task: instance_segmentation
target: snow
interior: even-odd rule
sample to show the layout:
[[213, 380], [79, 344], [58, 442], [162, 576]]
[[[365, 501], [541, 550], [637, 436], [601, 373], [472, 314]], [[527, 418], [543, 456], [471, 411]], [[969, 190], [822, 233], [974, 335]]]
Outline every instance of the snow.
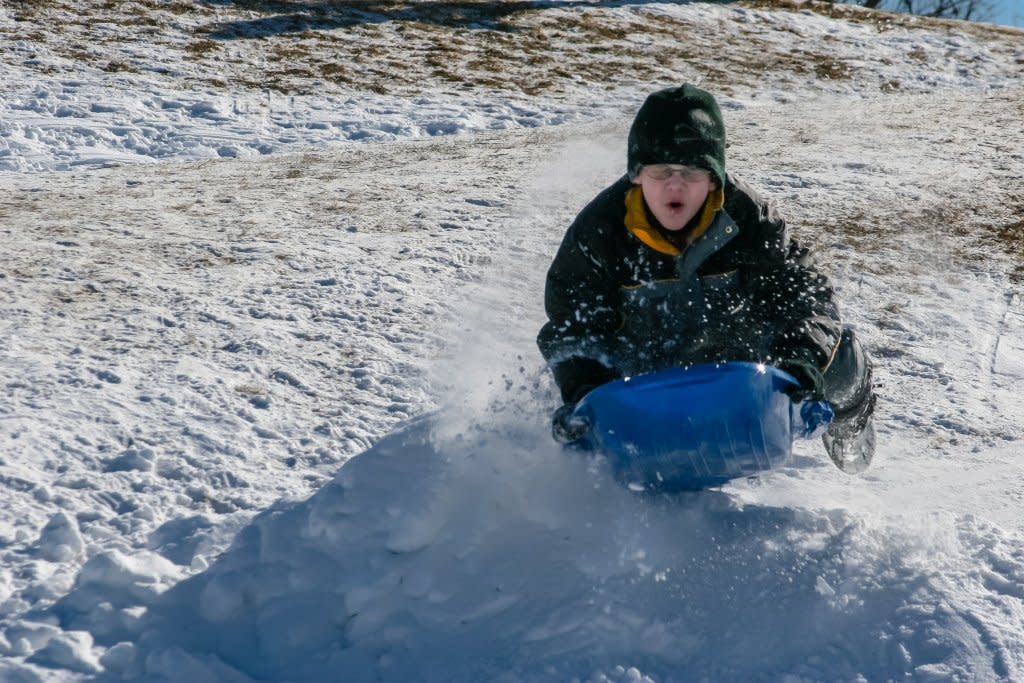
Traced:
[[[462, 7], [413, 2], [402, 10], [323, 8], [278, 15], [262, 3], [58, 3], [0, 7], [0, 397], [0, 681], [361, 681], [1018, 680], [1024, 677], [1024, 411], [1017, 394], [1024, 367], [1020, 250], [1024, 158], [1020, 132], [1024, 51], [1021, 31], [816, 6], [621, 4]], [[686, 78], [720, 93], [730, 137], [728, 166], [778, 201], [795, 234], [814, 247], [838, 287], [840, 304], [877, 361], [879, 454], [869, 472], [853, 478], [834, 470], [817, 442], [800, 442], [790, 467], [699, 494], [648, 497], [615, 484], [602, 461], [559, 451], [546, 430], [557, 396], [536, 349], [544, 273], [566, 224], [592, 195], [624, 172], [624, 131], [644, 94]], [[330, 64], [352, 66], [344, 80], [327, 79]]]

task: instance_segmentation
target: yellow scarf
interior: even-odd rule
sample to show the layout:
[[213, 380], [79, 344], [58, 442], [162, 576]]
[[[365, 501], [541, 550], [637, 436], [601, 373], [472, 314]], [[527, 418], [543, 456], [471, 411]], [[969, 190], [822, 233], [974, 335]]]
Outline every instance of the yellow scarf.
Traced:
[[[647, 217], [641, 186], [635, 185], [627, 191], [625, 198], [626, 211], [625, 226], [645, 244], [658, 252], [672, 256], [678, 256], [682, 251], [662, 236], [656, 228], [651, 225]], [[691, 230], [686, 239], [687, 245], [691, 244], [707, 230], [714, 218], [715, 213], [724, 206], [724, 190], [719, 187], [710, 192], [705, 202], [695, 228]]]

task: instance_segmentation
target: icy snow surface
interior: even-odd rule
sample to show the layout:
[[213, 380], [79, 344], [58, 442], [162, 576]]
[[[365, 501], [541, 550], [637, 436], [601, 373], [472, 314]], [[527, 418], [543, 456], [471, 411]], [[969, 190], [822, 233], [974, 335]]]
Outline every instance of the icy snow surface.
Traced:
[[[486, 17], [466, 5], [366, 5], [358, 21], [327, 4], [235, 3], [61, 3], [0, 6], [0, 496], [0, 681], [727, 681], [1024, 680], [1024, 315], [1021, 252], [1024, 174], [1024, 33], [850, 11], [839, 16], [725, 5], [485, 3]], [[721, 94], [730, 133], [729, 166], [780, 204], [796, 236], [814, 247], [837, 286], [842, 308], [877, 360], [879, 393], [877, 463], [860, 478], [836, 472], [816, 443], [801, 443], [790, 467], [713, 491], [666, 497], [640, 496], [613, 482], [600, 461], [562, 453], [549, 439], [547, 420], [557, 396], [532, 340], [540, 324], [544, 272], [566, 225], [587, 200], [622, 173], [628, 117], [648, 91], [693, 79]], [[346, 61], [353, 67], [338, 81], [302, 70]]]

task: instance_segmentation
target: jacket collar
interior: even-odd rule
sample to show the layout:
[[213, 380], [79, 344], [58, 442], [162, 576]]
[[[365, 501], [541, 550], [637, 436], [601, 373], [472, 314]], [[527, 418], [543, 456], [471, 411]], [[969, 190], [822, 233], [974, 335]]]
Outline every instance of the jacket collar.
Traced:
[[[681, 250], [665, 238], [656, 227], [652, 226], [648, 217], [641, 186], [633, 185], [625, 194], [626, 215], [624, 222], [628, 230], [649, 247], [661, 253], [674, 257], [680, 254]], [[711, 192], [706, 200], [696, 223], [696, 227], [691, 230], [686, 239], [688, 245], [692, 244], [709, 229], [718, 211], [724, 207], [724, 190], [720, 187]]]

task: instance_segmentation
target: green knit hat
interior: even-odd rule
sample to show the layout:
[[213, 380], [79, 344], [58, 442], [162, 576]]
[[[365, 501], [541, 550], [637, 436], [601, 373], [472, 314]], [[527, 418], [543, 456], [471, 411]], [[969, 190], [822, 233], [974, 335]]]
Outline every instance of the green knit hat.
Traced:
[[662, 163], [694, 166], [710, 170], [717, 179], [720, 187], [725, 185], [725, 129], [719, 106], [711, 94], [690, 84], [662, 90], [649, 95], [638, 112], [629, 132], [627, 152], [627, 166], [630, 177], [635, 179], [642, 166]]

